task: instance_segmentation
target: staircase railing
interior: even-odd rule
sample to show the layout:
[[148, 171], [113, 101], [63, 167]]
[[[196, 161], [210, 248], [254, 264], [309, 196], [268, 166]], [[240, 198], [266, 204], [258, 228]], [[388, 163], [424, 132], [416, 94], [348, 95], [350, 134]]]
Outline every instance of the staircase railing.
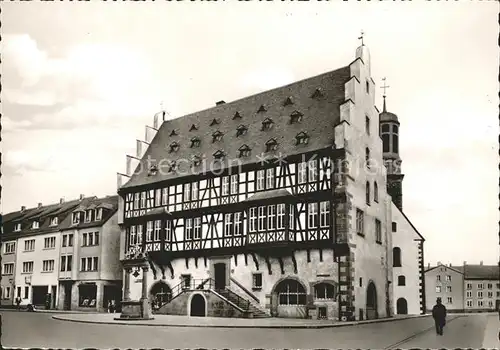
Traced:
[[208, 278], [204, 279], [191, 279], [187, 285], [186, 281], [182, 281], [171, 289], [171, 298], [159, 306], [159, 308], [167, 304], [180, 295], [186, 291], [193, 290], [213, 290], [227, 299], [243, 310], [247, 311], [250, 307], [251, 304], [250, 301], [242, 297], [233, 291], [227, 286], [223, 288], [217, 288], [215, 282], [212, 278]]

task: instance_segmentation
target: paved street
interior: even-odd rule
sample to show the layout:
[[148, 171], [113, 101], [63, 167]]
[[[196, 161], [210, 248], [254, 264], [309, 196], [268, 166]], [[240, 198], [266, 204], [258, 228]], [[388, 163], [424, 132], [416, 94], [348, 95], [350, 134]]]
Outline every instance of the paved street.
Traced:
[[2, 345], [10, 347], [109, 348], [150, 348], [154, 347], [167, 348], [330, 348], [375, 348], [379, 349], [398, 348], [454, 348], [459, 347], [480, 348], [484, 346], [490, 348], [498, 347], [498, 315], [482, 315], [450, 316], [443, 337], [435, 335], [431, 318], [427, 317], [381, 323], [322, 329], [231, 329], [171, 327], [133, 326], [79, 323], [51, 319], [54, 314], [1, 311], [2, 319]]

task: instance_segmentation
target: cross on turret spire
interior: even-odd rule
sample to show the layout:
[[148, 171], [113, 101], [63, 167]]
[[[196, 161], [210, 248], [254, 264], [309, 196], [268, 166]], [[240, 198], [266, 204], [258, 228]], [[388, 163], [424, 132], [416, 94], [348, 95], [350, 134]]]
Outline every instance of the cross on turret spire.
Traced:
[[383, 86], [380, 87], [383, 89], [384, 89], [383, 98], [383, 112], [387, 112], [386, 109], [386, 89], [390, 87], [386, 85], [386, 77], [385, 77], [381, 80], [383, 80]]
[[364, 32], [365, 31], [361, 30], [361, 36], [357, 38], [359, 39], [357, 40], [361, 40], [361, 46], [364, 46]]

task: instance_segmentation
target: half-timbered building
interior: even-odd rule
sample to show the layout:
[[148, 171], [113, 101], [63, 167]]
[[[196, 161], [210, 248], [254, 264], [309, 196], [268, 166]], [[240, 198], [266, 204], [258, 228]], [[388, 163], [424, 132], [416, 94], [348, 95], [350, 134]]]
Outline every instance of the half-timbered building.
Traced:
[[121, 257], [124, 268], [124, 310], [143, 310], [142, 316], [149, 317], [149, 306], [159, 313], [202, 316], [250, 317], [267, 316], [304, 318], [308, 317], [347, 320], [383, 317], [392, 314], [391, 200], [386, 191], [386, 176], [382, 155], [382, 141], [379, 135], [379, 113], [375, 105], [375, 85], [370, 72], [370, 55], [366, 46], [357, 47], [354, 61], [338, 69], [229, 103], [219, 101], [215, 107], [173, 119], [167, 119], [146, 129], [155, 133], [151, 140], [138, 141], [137, 156], [128, 156], [127, 182], [119, 186], [119, 213], [122, 230]]

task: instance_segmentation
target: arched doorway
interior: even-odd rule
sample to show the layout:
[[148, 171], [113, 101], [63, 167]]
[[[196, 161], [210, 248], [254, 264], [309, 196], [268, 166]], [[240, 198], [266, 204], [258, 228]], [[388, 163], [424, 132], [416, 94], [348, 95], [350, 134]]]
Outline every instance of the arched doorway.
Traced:
[[166, 303], [170, 301], [172, 297], [172, 293], [170, 287], [165, 282], [161, 281], [159, 281], [153, 285], [150, 291], [150, 298], [154, 309], [158, 309], [159, 308]]
[[276, 285], [273, 293], [275, 296], [273, 301], [272, 299], [272, 309], [274, 309], [274, 314], [279, 317], [305, 318], [307, 316], [306, 309], [306, 291], [304, 286], [297, 280], [288, 278], [283, 280]]
[[366, 314], [366, 318], [367, 320], [374, 319], [378, 318], [377, 307], [377, 293], [375, 285], [372, 281], [368, 285], [367, 289]]
[[190, 316], [199, 316], [203, 317], [206, 316], [205, 310], [206, 302], [205, 304], [205, 299], [203, 296], [199, 294], [194, 294], [191, 300], [190, 309]]
[[405, 298], [399, 298], [397, 301], [397, 314], [408, 314], [408, 311], [407, 302]]

